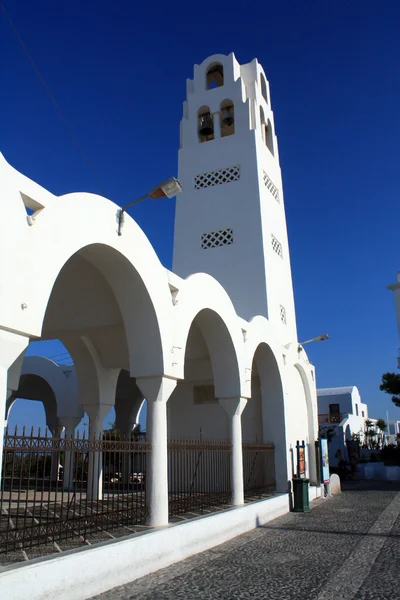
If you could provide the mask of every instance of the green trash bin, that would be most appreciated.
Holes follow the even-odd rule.
[[[309,479],[303,478],[299,478],[295,477],[292,479],[293,487],[293,494],[294,498],[293,507],[293,512],[310,512],[309,497]]]

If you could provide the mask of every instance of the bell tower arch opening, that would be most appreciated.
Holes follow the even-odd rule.
[[[235,130],[234,103],[230,100],[224,100],[220,106],[221,130],[221,137],[226,137],[234,134]]]
[[[214,139],[214,122],[213,115],[211,114],[209,106],[202,106],[198,111],[198,135],[200,143],[207,142]]]
[[[265,126],[265,143],[267,147],[273,156],[274,156],[274,148],[273,135],[272,126],[270,121],[269,119],[267,123]]]
[[[262,106],[260,106],[260,117],[261,131],[261,135],[264,142],[266,143],[267,135],[268,132],[266,123],[264,111]]]
[[[223,65],[220,63],[214,63],[209,66],[206,75],[206,88],[207,90],[216,88],[224,85],[224,74]]]
[[[265,75],[264,77],[263,73],[260,73],[260,77],[261,91],[262,96],[267,103],[268,103],[267,85],[266,82]]]

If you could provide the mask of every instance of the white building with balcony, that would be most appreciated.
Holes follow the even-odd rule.
[[[347,460],[347,456],[346,441],[351,440],[353,434],[359,434],[364,435],[365,421],[368,417],[368,405],[362,402],[357,386],[347,386],[349,387],[327,388],[317,389],[318,409],[318,418],[320,430],[326,431],[331,430],[332,438],[329,444],[329,460],[331,466],[337,466],[341,456]]]

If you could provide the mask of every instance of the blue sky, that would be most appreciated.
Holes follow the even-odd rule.
[[[192,77],[193,66],[212,54],[234,52],[241,64],[258,57],[269,79],[280,151],[300,341],[328,331],[331,340],[306,347],[311,360],[316,364],[319,388],[356,384],[373,417],[400,418],[400,412],[378,388],[382,372],[396,369],[397,335],[392,293],[385,286],[393,282],[400,267],[398,244],[398,141],[400,137],[400,121],[398,117],[400,36],[400,4],[393,0],[373,1],[237,2],[204,5],[176,2],[41,1],[13,3],[9,0],[4,4],[33,58],[93,166],[108,197],[121,205],[142,194],[153,184],[176,173],[179,130],[186,79]],[[85,190],[100,193],[99,186],[73,143],[3,15],[0,15],[1,150],[12,165],[56,194]],[[171,267],[174,211],[174,200],[142,203],[130,211],[148,236],[166,267]],[[43,343],[41,352],[50,356],[58,353],[55,343]],[[16,406],[12,421],[26,420],[29,414]]]

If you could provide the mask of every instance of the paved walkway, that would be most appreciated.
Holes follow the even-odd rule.
[[[289,514],[220,546],[150,575],[96,597],[100,600],[218,600],[248,599],[257,600],[392,600],[400,598],[399,572],[400,566],[400,492],[390,485],[376,482],[362,487],[358,484],[349,484],[341,495],[328,500],[317,500],[310,514]]]

